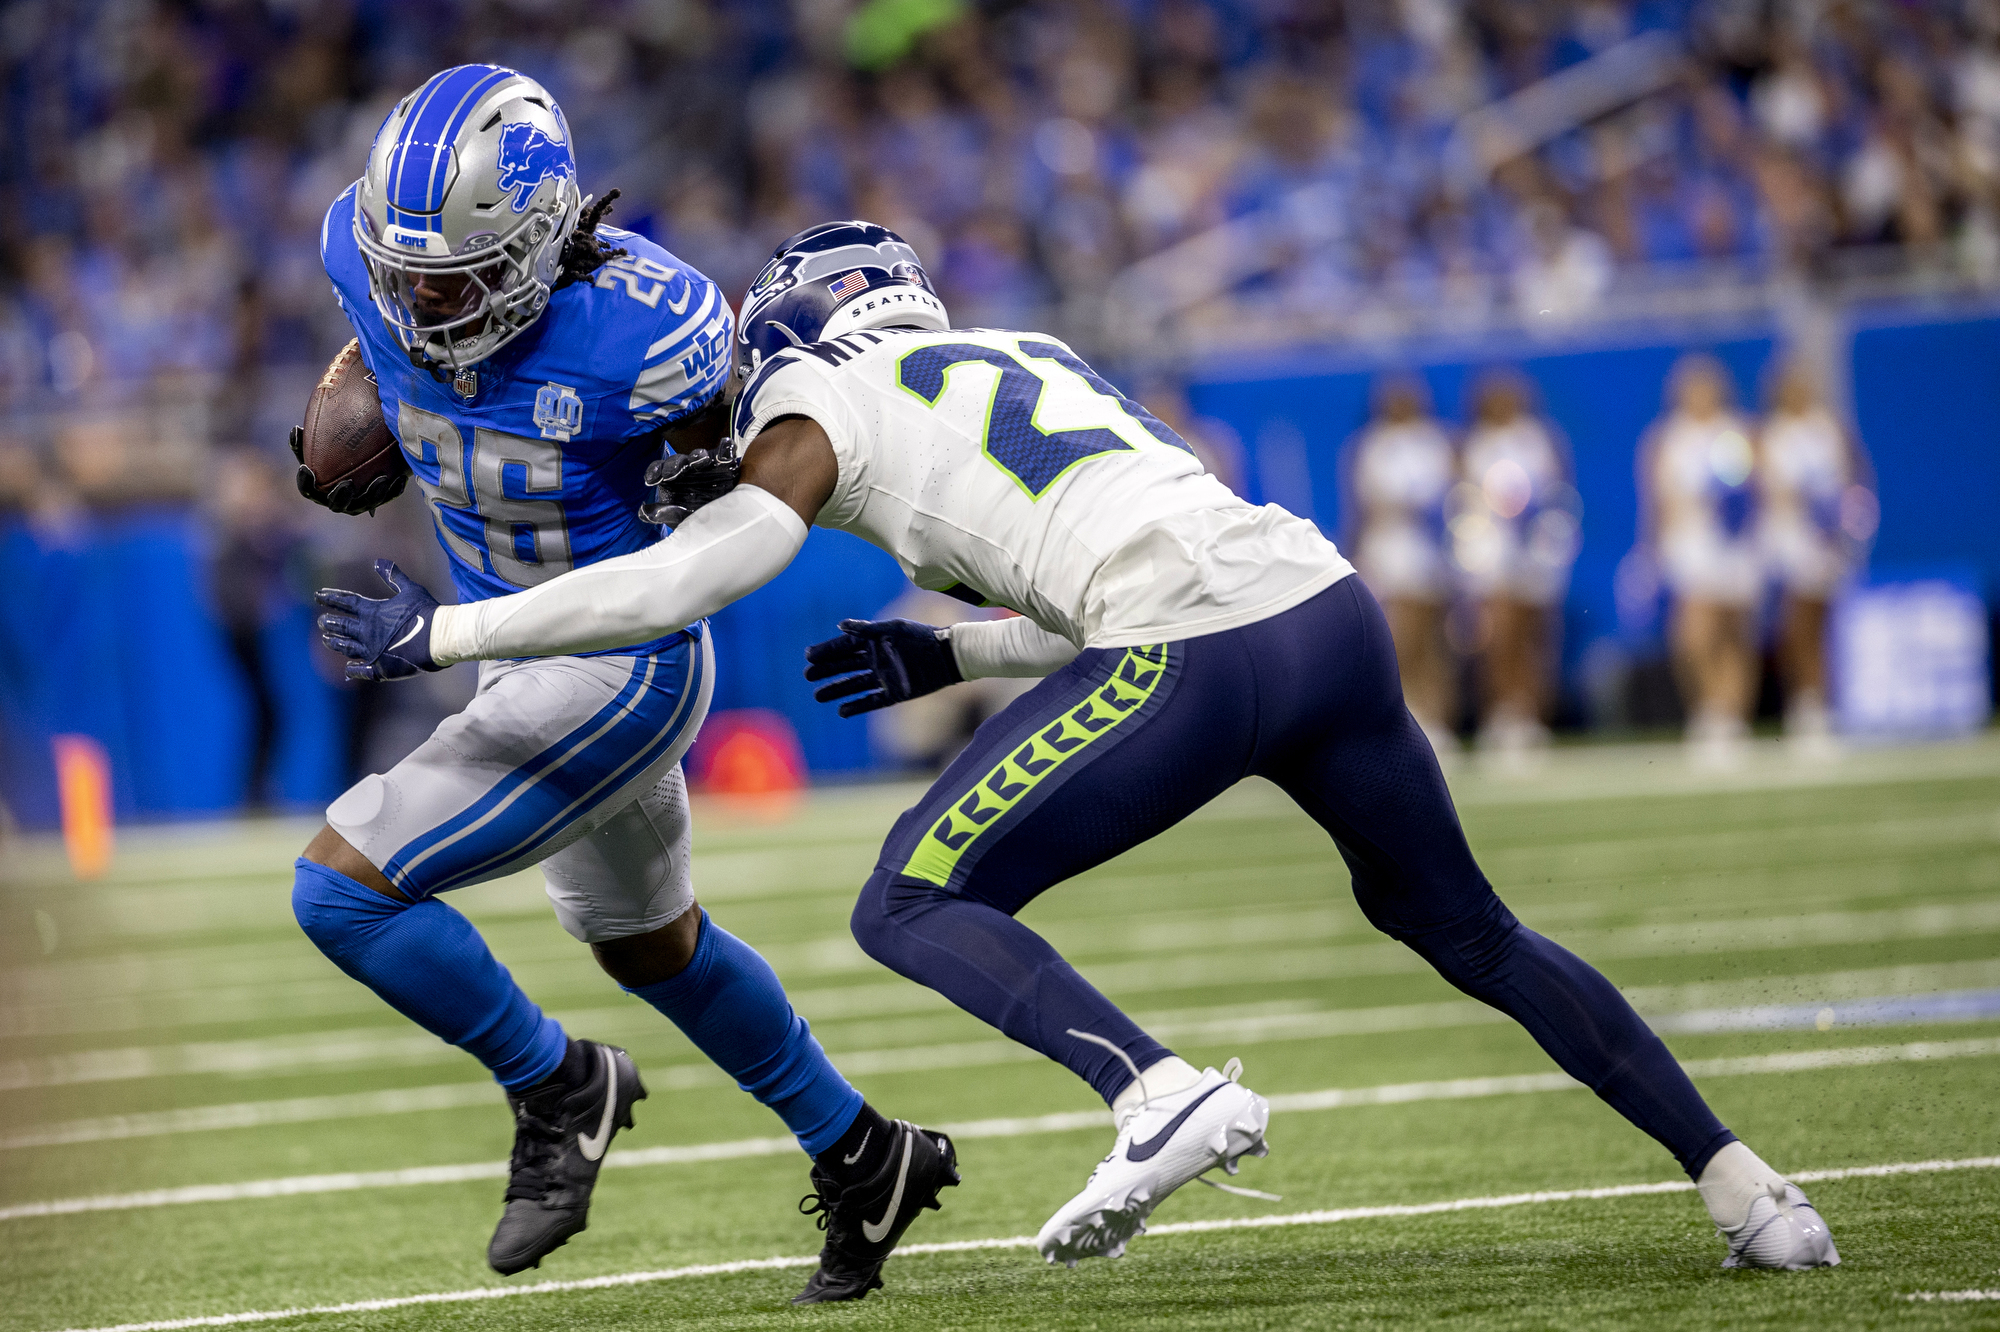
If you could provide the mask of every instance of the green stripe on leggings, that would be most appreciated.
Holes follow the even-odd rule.
[[[1164,676],[1169,647],[1162,644],[1128,648],[1109,680],[995,766],[928,829],[902,873],[946,887],[961,860],[986,829],[1064,765],[1132,717],[1151,696]]]

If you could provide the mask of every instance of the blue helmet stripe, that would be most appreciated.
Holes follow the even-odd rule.
[[[493,65],[466,65],[447,70],[431,78],[416,96],[399,138],[390,192],[394,206],[405,212],[432,214],[439,210],[450,159],[450,146],[481,97],[495,85],[514,75],[514,71]],[[441,229],[441,218],[426,223],[433,229]]]
[[[495,66],[469,66],[464,69],[485,72],[473,85],[463,91],[456,106],[451,111],[439,140],[444,145],[452,144],[485,93],[515,74],[512,70]],[[441,147],[435,156],[431,176],[426,186],[426,199],[432,209],[441,208],[445,169],[449,159]]]
[[[406,197],[403,185],[403,178],[413,138],[412,132],[437,92],[440,84],[457,71],[453,70],[435,75],[413,95],[410,112],[405,119],[394,150],[396,157],[389,186],[389,201],[392,205],[404,202]]]

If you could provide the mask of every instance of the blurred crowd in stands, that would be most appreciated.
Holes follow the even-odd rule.
[[[960,324],[1048,328],[1115,363],[1102,316],[1131,274],[1194,294],[1169,300],[1190,325],[1292,337],[1364,334],[1412,311],[1477,323],[1499,317],[1585,318],[1633,267],[1709,260],[1810,278],[1848,251],[1882,251],[1983,274],[2000,268],[2000,2],[1856,0],[581,0],[14,0],[0,9],[6,152],[0,155],[0,511],[31,512],[43,532],[134,499],[184,498],[209,508],[232,586],[220,612],[245,627],[328,564],[389,549],[425,570],[423,516],[406,504],[371,525],[344,524],[290,501],[281,444],[319,370],[349,334],[318,265],[317,236],[326,204],[359,173],[369,141],[393,101],[440,67],[475,59],[519,66],[550,86],[566,110],[586,191],[622,190],[613,221],[651,235],[737,293],[781,237],[828,216],[863,216],[890,224],[916,245]],[[1475,172],[1455,175],[1467,114],[1647,40],[1653,90],[1513,153],[1482,139]],[[1257,253],[1218,261],[1211,238],[1249,227]]]

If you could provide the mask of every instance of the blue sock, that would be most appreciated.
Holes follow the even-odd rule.
[[[536,1084],[560,1066],[568,1040],[559,1023],[543,1014],[500,965],[468,920],[432,897],[410,904],[391,899],[327,867],[301,859],[295,863],[294,913],[302,929],[331,961],[418,1025],[478,1058],[506,1089],[517,1091]]]
[[[805,1020],[795,1014],[774,971],[756,951],[714,924],[703,911],[697,947],[688,965],[677,975],[654,984],[628,989],[670,1019],[702,1052],[760,1102],[774,1110],[814,1157],[838,1141],[860,1111],[864,1099],[830,1063]]]

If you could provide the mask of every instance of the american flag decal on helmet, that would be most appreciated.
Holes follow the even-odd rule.
[[[855,270],[841,277],[829,285],[829,293],[834,300],[838,301],[855,292],[865,289],[868,284],[868,278],[862,270]]]

